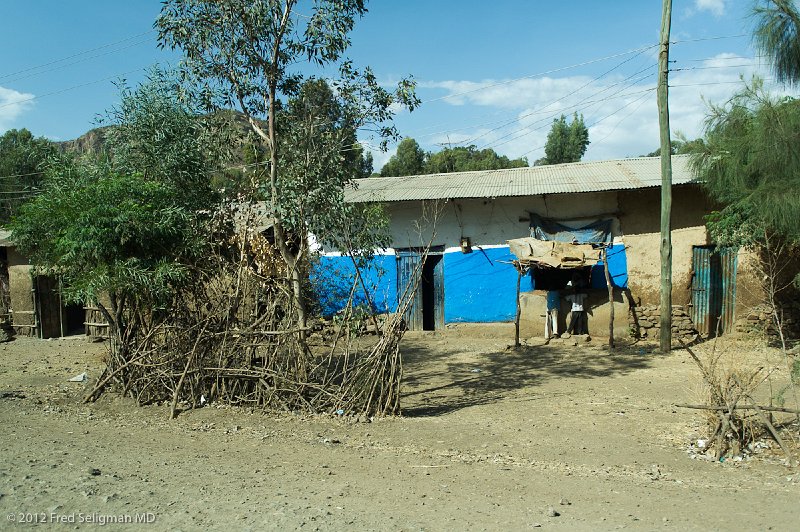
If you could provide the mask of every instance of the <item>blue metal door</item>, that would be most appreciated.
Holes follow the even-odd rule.
[[[426,255],[424,261],[419,251],[398,251],[397,257],[398,285],[398,295],[399,305],[402,306],[405,299],[411,299],[404,316],[408,330],[439,330],[444,328],[444,266],[443,254],[437,250]]]
[[[418,253],[407,251],[399,251],[397,254],[397,268],[398,282],[397,286],[398,304],[400,309],[406,300],[410,299],[410,303],[407,308],[403,317],[409,330],[423,330],[422,297],[421,289],[419,291],[420,278],[422,270],[421,257]]]
[[[692,305],[692,320],[698,332],[706,336],[720,334],[732,331],[735,317],[735,295],[737,256],[737,250],[733,248],[710,246],[694,246],[693,252]]]

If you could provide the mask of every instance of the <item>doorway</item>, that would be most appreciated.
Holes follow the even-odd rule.
[[[421,251],[416,249],[397,251],[398,297],[401,301],[410,291],[414,290],[411,301],[404,315],[408,330],[441,330],[444,326],[444,272],[443,249],[432,248],[424,259]]]
[[[734,322],[736,274],[737,264],[737,249],[728,247],[706,246],[693,246],[692,299],[692,320],[698,332],[706,336],[712,336],[732,331]]]

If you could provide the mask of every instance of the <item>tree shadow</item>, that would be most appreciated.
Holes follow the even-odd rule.
[[[649,367],[658,355],[654,347],[631,345],[611,350],[559,341],[544,345],[482,351],[470,351],[455,346],[427,345],[425,340],[416,338],[401,345],[404,359],[404,389],[401,400],[404,416],[438,416],[472,406],[494,403],[515,396],[524,398],[527,388],[539,386],[553,378],[574,378],[587,379],[625,374]]]

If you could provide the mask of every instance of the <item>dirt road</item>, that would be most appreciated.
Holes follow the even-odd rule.
[[[668,529],[683,530],[796,530],[800,521],[800,474],[781,464],[780,455],[766,450],[761,457],[718,463],[691,456],[685,448],[703,434],[700,415],[672,405],[696,400],[697,372],[683,351],[664,357],[639,344],[610,355],[601,346],[560,343],[509,351],[504,330],[497,333],[408,334],[403,343],[406,362],[405,417],[357,424],[329,418],[269,417],[243,409],[208,406],[167,421],[167,406],[135,407],[129,400],[106,394],[93,406],[80,401],[90,383],[67,382],[68,378],[87,370],[90,378],[98,376],[103,346],[78,339],[47,341],[20,339],[0,346],[0,530],[41,527],[70,529],[137,519],[151,524],[115,524],[114,529],[351,530],[522,530],[533,528],[560,530]]]

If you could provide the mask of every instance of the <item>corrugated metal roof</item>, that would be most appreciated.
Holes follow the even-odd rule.
[[[402,177],[370,178],[356,180],[357,188],[346,190],[346,201],[353,203],[411,201],[443,199],[500,197],[636,189],[660,186],[661,181],[660,157],[641,157],[624,159],[573,163],[499,170],[460,172]],[[673,185],[684,184],[696,181],[689,166],[690,155],[677,155],[672,157]]]

